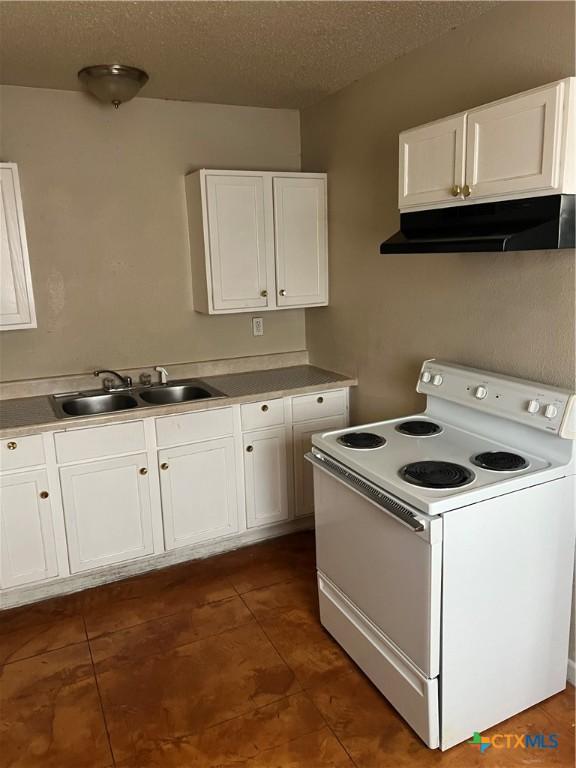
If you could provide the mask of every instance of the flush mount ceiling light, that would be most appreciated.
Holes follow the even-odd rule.
[[[117,64],[112,65],[97,65],[85,67],[78,72],[78,77],[92,95],[105,103],[111,103],[116,109],[121,104],[133,98],[147,82],[150,76],[144,71],[138,68]]]

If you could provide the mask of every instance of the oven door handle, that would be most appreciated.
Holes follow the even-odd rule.
[[[425,530],[425,524],[410,509],[362,478],[351,472],[337,462],[319,452],[314,451],[305,454],[305,459],[315,466],[332,476],[354,491],[379,507],[398,522],[415,532],[421,532]]]

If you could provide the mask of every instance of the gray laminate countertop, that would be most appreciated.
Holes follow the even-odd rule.
[[[270,398],[312,393],[317,391],[355,386],[358,380],[334,372],[308,365],[288,367],[248,372],[199,377],[203,381],[222,392],[226,398],[196,401],[160,406],[141,407],[137,409],[93,416],[66,418],[56,418],[48,395],[0,400],[0,438],[4,439],[30,434],[118,422],[221,407],[238,403]]]

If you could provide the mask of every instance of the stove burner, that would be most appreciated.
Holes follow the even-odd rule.
[[[337,438],[337,442],[338,442],[348,448],[361,449],[374,449],[385,445],[386,441],[383,437],[373,433],[363,432],[350,432],[352,433],[347,433]]]
[[[442,432],[442,428],[437,424],[433,422],[424,420],[411,420],[402,423],[396,426],[397,431],[405,435],[421,437],[435,435]]]
[[[449,462],[441,461],[426,460],[412,463],[405,466],[400,470],[400,476],[407,482],[421,487],[437,489],[461,487],[468,484],[474,480],[475,476],[472,471],[460,465]]]
[[[497,471],[518,471],[528,467],[528,463],[521,455],[503,451],[490,451],[476,455],[471,459],[472,463],[482,468]]]

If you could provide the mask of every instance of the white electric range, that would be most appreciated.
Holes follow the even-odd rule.
[[[576,395],[565,390],[430,359],[423,364],[417,389],[428,396],[423,414],[314,435],[308,459],[313,463],[319,595],[322,623],[428,745],[446,749],[564,689],[566,681],[575,539]]]

